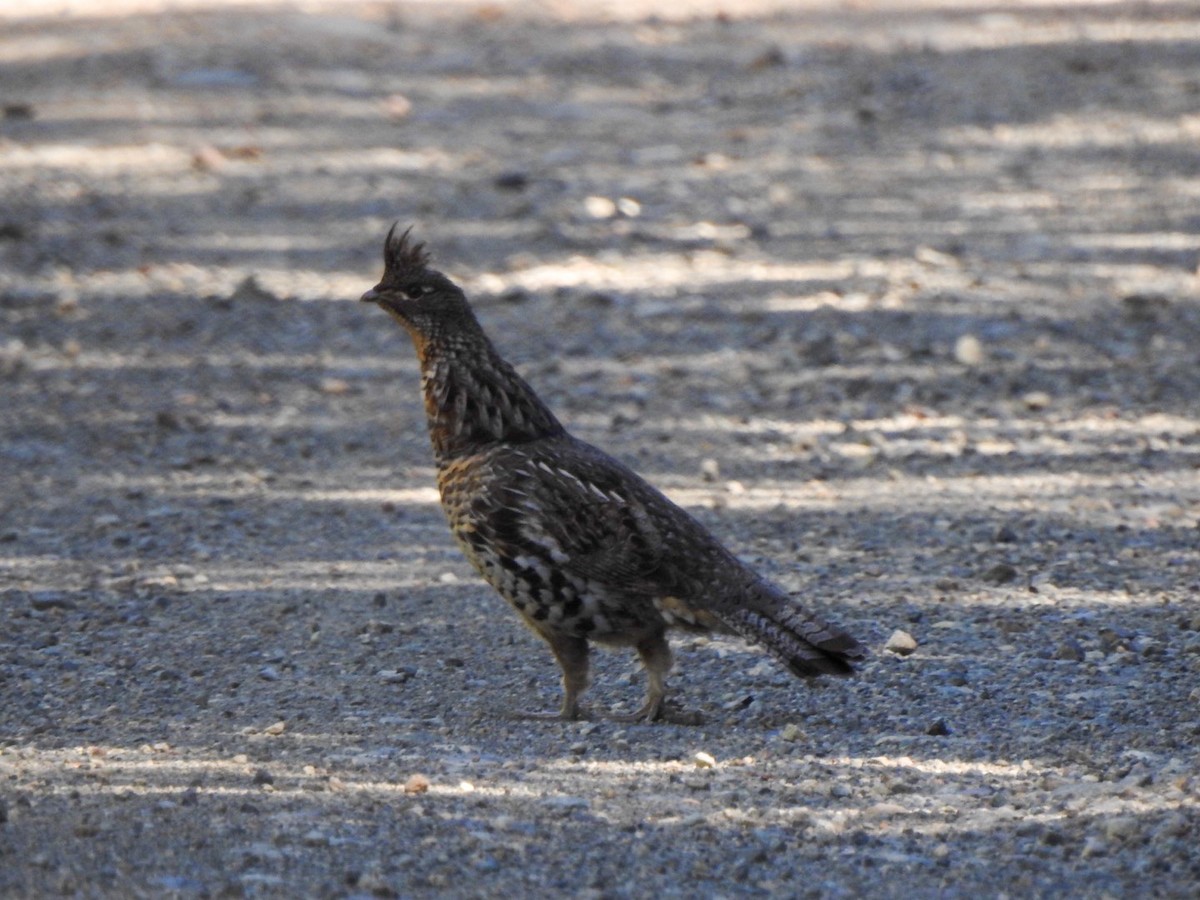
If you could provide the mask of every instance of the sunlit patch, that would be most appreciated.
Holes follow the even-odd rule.
[[[1031,760],[967,760],[955,758],[952,750],[934,758],[909,755],[843,755],[761,759],[751,756],[721,759],[699,749],[689,760],[592,760],[569,756],[546,756],[513,777],[491,762],[473,763],[449,747],[385,759],[366,753],[337,751],[336,734],[297,732],[272,737],[251,729],[222,737],[239,749],[219,756],[162,741],[136,746],[95,744],[64,749],[44,749],[29,745],[0,747],[0,768],[10,792],[33,794],[43,803],[55,798],[110,804],[114,796],[136,809],[140,799],[163,811],[188,802],[189,796],[252,798],[257,806],[294,810],[298,801],[314,809],[360,800],[387,803],[400,814],[452,816],[466,808],[523,821],[578,811],[606,825],[689,829],[701,825],[726,832],[774,824],[802,828],[814,834],[905,834],[952,838],[1023,825],[1195,812],[1200,805],[1195,795],[1173,788],[1169,781],[1132,790],[1123,782],[1105,782],[1076,768]],[[768,786],[769,799],[745,799],[747,785]],[[266,741],[281,742],[266,762],[260,745]],[[1021,798],[1019,804],[1003,802],[1007,795]],[[341,814],[354,818],[356,806]]]
[[[1076,114],[1064,113],[1025,124],[1009,123],[989,128],[965,126],[949,130],[945,136],[951,144],[967,147],[995,146],[1036,147],[1059,150],[1079,148],[1097,149],[1154,144],[1177,144],[1181,147],[1193,145],[1200,133],[1200,116],[1196,115],[1165,119],[1127,114],[1120,117],[1101,115],[1089,111]]]
[[[591,288],[603,288],[654,293],[655,289],[736,283],[764,285],[780,282],[822,281],[835,282],[851,277],[857,270],[855,262],[843,260],[790,263],[744,262],[716,252],[695,252],[686,261],[673,254],[650,254],[624,258],[617,264],[582,256],[572,257],[563,262],[536,265],[504,275],[491,274],[480,276],[474,282],[475,288],[498,293],[515,286],[536,292],[561,287],[585,285]]]
[[[1048,503],[1059,503],[1054,514],[1065,519],[1079,518],[1095,525],[1137,521],[1144,527],[1154,527],[1200,514],[1200,495],[1182,495],[1179,476],[1169,473],[1099,475],[1080,473],[1048,474],[1036,471],[1025,474],[946,476],[905,475],[894,471],[886,477],[807,482],[768,481],[749,485],[739,482],[737,490],[674,486],[667,493],[680,504],[746,510],[792,509],[802,511],[899,510],[951,516],[968,510],[1046,515]],[[1138,499],[1124,498],[1119,504],[1104,500],[1105,496],[1136,490]]]
[[[142,174],[183,170],[190,166],[191,156],[185,149],[156,143],[100,147],[89,144],[52,144],[44,143],[30,147],[15,146],[0,151],[0,170],[34,169],[41,171],[48,169],[62,169],[81,174],[86,173],[111,176],[119,173]]]

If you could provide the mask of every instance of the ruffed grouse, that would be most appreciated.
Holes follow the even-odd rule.
[[[361,299],[378,304],[408,330],[419,356],[426,413],[436,461],[441,501],[454,536],[471,563],[549,645],[562,670],[564,695],[558,716],[571,720],[581,715],[580,696],[588,682],[589,642],[634,646],[644,664],[648,682],[645,703],[631,719],[652,720],[673,715],[664,701],[672,656],[665,634],[668,628],[733,631],[764,646],[795,675],[849,674],[865,650],[849,633],[805,611],[783,591],[735,558],[696,520],[619,461],[569,434],[531,388],[497,352],[475,317],[462,290],[430,265],[427,251],[393,226],[385,241],[383,279]]]

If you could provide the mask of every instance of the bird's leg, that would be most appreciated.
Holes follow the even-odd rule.
[[[666,677],[673,663],[672,653],[664,635],[660,632],[638,643],[636,647],[646,673],[647,681],[646,699],[644,704],[633,716],[634,720],[655,721],[662,711],[666,693]]]
[[[663,632],[659,632],[642,640],[635,645],[647,676],[646,701],[638,711],[629,716],[613,717],[624,721],[662,721],[675,724],[690,725],[702,725],[704,720],[699,712],[675,707],[666,702],[666,677],[673,663],[672,655],[669,644]]]
[[[519,714],[522,718],[574,720],[585,717],[578,699],[588,685],[589,657],[589,647],[585,639],[556,633],[541,633],[548,643],[562,671],[563,698],[559,713],[529,712]]]
[[[579,698],[588,685],[589,679],[589,647],[585,638],[556,636],[550,641],[552,650],[562,670],[563,698],[559,714],[562,719],[572,720],[580,717],[581,713]]]

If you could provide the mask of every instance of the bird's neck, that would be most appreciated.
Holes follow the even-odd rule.
[[[498,353],[475,323],[475,327],[454,333],[414,336],[421,367],[425,409],[434,452],[439,465],[497,444],[526,442],[563,433],[563,427],[534,391]]]

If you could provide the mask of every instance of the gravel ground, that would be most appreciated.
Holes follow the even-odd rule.
[[[0,8],[0,895],[104,897],[737,896],[1194,896],[1200,876],[1200,306],[1196,303],[1200,231],[1200,9],[1190,3],[736,3],[683,2],[656,19],[639,3],[411,6],[376,3],[185,6],[142,0],[103,15],[46,1]],[[576,432],[635,465],[760,568],[866,640],[873,653],[857,679],[804,685],[737,640],[680,638],[674,686],[706,726],[528,722],[512,712],[557,704],[557,670],[548,653],[459,558],[437,507],[411,346],[382,313],[352,301],[378,278],[381,237],[394,219],[415,223],[445,269],[471,288],[484,326]],[[643,691],[632,653],[601,653],[592,705],[630,711]]]

